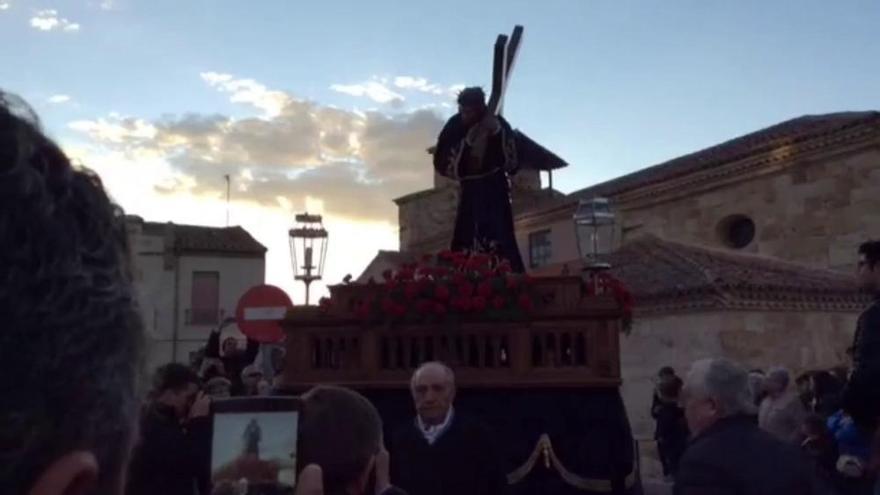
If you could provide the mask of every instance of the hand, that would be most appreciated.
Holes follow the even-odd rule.
[[[323,495],[323,475],[321,467],[314,464],[310,464],[303,469],[299,474],[296,485],[294,495]]]
[[[190,408],[189,417],[190,419],[209,416],[210,411],[211,397],[202,392],[200,392]]]
[[[376,456],[375,463],[375,472],[376,478],[375,491],[376,495],[380,495],[382,494],[391,487],[390,474],[390,457],[389,452],[385,449],[384,445],[381,445],[380,450]]]

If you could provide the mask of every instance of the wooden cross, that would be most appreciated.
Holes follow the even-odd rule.
[[[517,24],[509,37],[503,34],[498,35],[494,48],[492,83],[492,87],[487,107],[491,115],[501,115],[503,108],[504,99],[512,71],[516,61],[524,30],[523,26]],[[433,154],[437,150],[433,146],[427,149],[429,154]]]
[[[497,37],[494,50],[493,65],[492,87],[488,104],[488,110],[493,115],[501,115],[503,108],[504,99],[512,71],[516,61],[524,30],[523,26],[516,25],[510,37],[502,34]]]

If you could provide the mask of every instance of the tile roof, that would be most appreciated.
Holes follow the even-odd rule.
[[[240,226],[228,227],[213,227],[154,222],[143,222],[143,232],[148,235],[165,235],[166,229],[171,228],[173,232],[175,250],[185,252],[210,252],[231,254],[264,256],[267,249]]]
[[[865,126],[880,134],[880,111],[861,111],[859,112],[843,112],[819,115],[808,115],[789,120],[690,154],[686,155],[571,193],[569,199],[588,199],[595,196],[609,196],[739,160],[784,147],[831,135],[860,126]]]
[[[418,259],[415,254],[405,252],[385,250],[380,250],[358,278],[354,281],[358,283],[367,283],[371,277],[376,281],[381,281],[383,272],[389,269],[396,270],[404,264],[416,262]]]
[[[838,272],[805,266],[773,258],[740,253],[664,240],[654,236],[646,235],[623,246],[611,256],[612,274],[624,282],[633,294],[637,311],[663,311],[696,308],[762,309],[769,310],[810,309],[852,311],[862,308],[868,301],[858,290],[854,277]],[[558,275],[567,269],[572,274],[578,273],[582,265],[580,260],[543,267],[535,271],[534,275]]]

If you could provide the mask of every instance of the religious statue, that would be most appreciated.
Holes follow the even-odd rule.
[[[460,181],[460,195],[451,249],[455,251],[467,250],[492,253],[508,261],[514,272],[521,273],[525,271],[514,233],[513,216],[509,190],[509,180],[518,170],[517,134],[500,114],[507,81],[515,59],[522,33],[522,27],[517,25],[510,40],[502,34],[496,41],[492,91],[488,104],[482,88],[472,87],[462,90],[458,96],[458,113],[450,118],[440,133],[436,146],[431,149],[435,169],[439,174]]]

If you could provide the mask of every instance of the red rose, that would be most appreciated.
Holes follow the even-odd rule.
[[[455,297],[451,303],[451,307],[461,312],[468,312],[471,308],[471,300],[465,297]]]
[[[434,268],[433,272],[436,278],[442,278],[447,276],[450,274],[450,270],[448,268],[442,267],[436,267],[438,268]]]
[[[491,282],[487,280],[480,283],[477,288],[477,293],[478,295],[488,299],[492,294],[492,286]]]
[[[420,300],[416,306],[416,310],[421,314],[426,314],[432,312],[434,309],[434,302],[427,300]]]
[[[460,285],[466,282],[467,282],[467,278],[463,274],[459,272],[455,272],[452,276],[452,280],[455,285]]]
[[[471,299],[470,304],[471,308],[475,311],[485,311],[487,304],[487,299],[481,296],[476,296]]]
[[[454,254],[451,250],[445,250],[438,253],[437,257],[442,260],[451,260],[454,256],[455,252]]]
[[[498,295],[492,300],[493,307],[498,310],[503,309],[506,305],[506,301],[502,296]]]
[[[496,269],[499,274],[507,274],[511,272],[512,270],[510,263],[510,262],[505,260],[498,265]]]
[[[433,275],[434,273],[434,269],[430,267],[422,267],[418,269],[417,274],[422,277],[429,277]]]
[[[356,316],[361,319],[367,319],[370,317],[371,309],[369,304],[365,303],[360,303],[355,311]]]
[[[517,278],[513,277],[508,277],[506,280],[506,287],[509,289],[515,289],[519,286],[519,282]]]
[[[413,282],[407,282],[404,288],[404,294],[406,299],[411,301],[417,297],[420,291],[420,284]]]
[[[435,291],[435,298],[439,300],[444,301],[448,300],[450,296],[450,292],[447,286],[443,285],[438,285]]]
[[[406,315],[407,311],[407,307],[401,304],[396,304],[393,309],[392,311],[392,315],[396,317],[402,317]]]
[[[526,294],[521,294],[518,299],[518,303],[519,307],[525,311],[530,311],[533,307],[533,302],[531,298]]]
[[[388,269],[387,269],[382,272],[382,276],[385,281],[389,281],[393,278],[393,274],[392,270]]]
[[[395,310],[396,304],[392,299],[386,297],[381,303],[381,308],[384,313],[389,314],[393,314],[394,310]]]
[[[434,256],[430,254],[424,254],[421,259],[423,263],[429,263],[433,261]]]
[[[464,281],[458,285],[458,293],[463,297],[467,298],[471,297],[474,293],[474,288],[473,284],[467,281]]]
[[[439,303],[434,303],[434,305],[433,309],[435,314],[440,315],[444,315],[448,312],[446,308],[443,304],[438,302]]]

